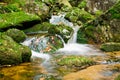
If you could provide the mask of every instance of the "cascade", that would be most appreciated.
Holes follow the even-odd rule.
[[[56,53],[60,53],[66,55],[64,54],[69,55],[104,55],[102,54],[101,53],[99,50],[95,49],[94,48],[93,46],[86,44],[78,44],[77,41],[77,31],[79,30],[80,26],[76,25],[75,25],[71,22],[70,22],[64,18],[65,14],[61,14],[59,15],[53,15],[50,20],[50,23],[57,25],[59,25],[59,23],[61,23],[72,28],[73,30],[72,34],[70,38],[67,43],[68,44],[64,44],[64,47],[58,50]],[[59,36],[63,42],[64,42],[62,38],[62,37]],[[91,53],[93,54],[90,54]]]
[[[77,37],[77,31],[79,30],[80,26],[76,25],[77,26],[72,25],[74,24],[70,22],[65,19],[64,18],[65,14],[61,14],[57,16],[55,15],[54,14],[50,20],[50,23],[57,25],[59,25],[59,23],[65,24],[65,25],[70,27],[74,30],[73,31],[70,38],[66,44],[65,42],[61,36],[56,34],[56,38],[57,37],[61,40],[64,45],[64,47],[60,49],[57,50],[56,53],[60,53],[64,55],[99,55],[100,51],[99,53],[99,50],[93,48],[93,46],[86,44],[80,44],[76,43]],[[43,54],[45,53],[41,51],[44,50],[41,48],[45,48],[47,45],[47,43],[48,39],[43,37],[44,38],[40,38],[34,37],[33,38],[29,38],[27,39],[22,43],[20,44],[28,46],[32,49],[31,52],[32,50],[32,54],[31,58],[34,60],[36,58],[42,58],[44,60],[41,64],[47,71],[49,73],[54,72],[53,65],[50,61],[50,60],[52,56],[49,54]],[[36,44],[32,44],[33,40]],[[36,53],[36,49],[38,50]],[[40,41],[41,40],[43,41]]]
[[[80,26],[76,25],[75,27],[74,24],[71,22],[70,22],[64,18],[65,16],[65,14],[59,14],[61,15],[56,16],[58,15],[52,15],[51,20],[50,18],[50,23],[55,25],[59,25],[59,23],[61,23],[72,28],[73,30],[71,37],[68,41],[68,45],[70,43],[76,43],[77,37],[77,31],[79,30]],[[59,37],[60,37],[60,36],[59,35]]]

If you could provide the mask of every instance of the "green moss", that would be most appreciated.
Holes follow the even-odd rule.
[[[89,66],[96,64],[94,61],[89,58],[81,56],[60,56],[62,55],[58,56],[57,55],[56,60],[58,62],[56,62],[58,65],[57,71],[62,75],[68,74],[72,72],[78,71]]]
[[[83,0],[78,6],[80,9],[85,8],[87,3],[87,1],[85,0]]]
[[[0,22],[1,26],[0,24],[0,29],[9,28],[13,26],[22,26],[22,24],[20,23],[27,22],[36,20],[40,20],[40,18],[38,16],[30,14],[23,12],[14,12],[12,13],[0,14]]]
[[[1,34],[0,35],[0,44],[1,42],[0,49],[0,64],[18,64],[22,62],[21,54],[19,48],[20,46],[12,40],[13,39],[5,35]]]
[[[20,42],[24,41],[26,38],[27,37],[25,33],[24,32],[17,29],[10,29],[6,31],[5,34],[11,37],[12,39],[13,37],[13,40],[19,43]]]
[[[109,42],[111,43],[106,43],[102,44],[100,48],[102,48],[100,49],[107,52],[116,51],[120,51],[120,43]]]
[[[88,42],[87,38],[86,38],[84,33],[83,33],[81,29],[78,31],[77,40],[77,42],[80,43],[87,43]]]
[[[120,75],[119,75],[113,80],[120,80]]]
[[[112,19],[120,19],[120,13],[119,15],[120,11],[120,1],[112,7],[107,13],[111,18]]]
[[[18,4],[9,4],[5,6],[1,6],[0,8],[0,12],[1,14],[4,13],[17,12],[21,11]]]
[[[90,38],[95,39],[94,32],[95,31],[95,27],[93,26],[87,26],[87,27],[84,32],[85,34],[85,36],[86,34],[88,38]]]
[[[65,66],[63,65],[68,66],[77,66],[81,67],[87,65],[87,66],[90,65],[88,66],[93,65],[94,62],[91,60],[85,57],[73,56],[69,56],[64,58],[63,58],[59,61],[57,63],[58,65]]]
[[[62,24],[58,25],[54,25],[50,23],[46,22],[41,23],[43,24],[38,24],[28,29],[24,30],[24,32],[29,32],[27,33],[31,32],[44,31],[48,31],[48,34],[53,35],[57,34],[59,35],[67,42],[68,39],[70,39],[65,36],[69,36],[73,30],[71,30],[73,29],[68,26],[66,26]],[[66,30],[66,32],[63,31]]]
[[[89,13],[84,10],[80,9],[76,7],[74,7],[69,10],[71,11],[67,13],[65,17],[67,19],[71,21],[72,22],[80,21],[84,23],[88,22],[89,20],[93,20],[94,18],[94,16],[93,16]]]
[[[29,48],[26,46],[21,46],[20,50],[21,48],[22,58],[22,62],[30,62],[30,59],[32,54],[30,48]]]
[[[0,65],[5,65],[14,64],[18,64],[22,62],[23,62],[22,57],[22,53],[24,53],[24,49],[22,52],[23,47],[17,43],[15,42],[14,41],[12,38],[2,33],[0,33]],[[28,52],[28,54],[32,54],[30,53]],[[29,57],[31,56],[28,56],[25,58]]]
[[[98,17],[102,14],[103,14],[103,11],[99,10],[98,9],[95,13],[95,16]]]
[[[44,22],[40,24],[37,24],[34,26],[30,28],[24,30],[24,32],[27,32],[25,33],[30,32],[45,31],[48,31],[49,28],[53,26],[56,26],[54,25],[53,25],[48,22]]]

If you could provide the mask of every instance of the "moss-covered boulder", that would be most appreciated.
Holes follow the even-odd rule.
[[[120,1],[117,3],[107,11],[106,12],[102,14],[98,17],[95,19],[91,21],[86,23],[85,25],[84,23],[84,27],[81,28],[82,33],[86,34],[85,35],[85,37],[86,37],[90,40],[96,43],[97,43],[101,44],[99,43],[114,42],[118,42],[119,44],[120,40],[120,13],[119,15],[120,11]],[[78,35],[80,35],[79,33]]]
[[[107,52],[116,51],[120,51],[120,43],[110,42],[111,43],[106,43],[102,44],[100,48],[102,48],[100,49]]]
[[[77,71],[90,66],[96,64],[96,62],[95,62],[91,59],[87,57],[79,56],[66,56],[60,55],[56,57],[56,63],[58,64],[58,68],[57,69],[59,73],[60,71],[60,74],[64,75],[69,73]]]
[[[22,54],[22,62],[29,62],[31,57],[31,53],[32,55],[30,48],[26,47],[28,46],[22,46],[22,44],[20,49]]]
[[[24,28],[22,29],[30,27],[35,24],[39,22],[40,22],[40,18],[38,16],[31,14],[30,14],[23,12],[14,12],[12,13],[0,14],[0,22],[1,26],[0,24],[0,30],[8,29],[13,27],[18,28]]]
[[[19,43],[20,42],[24,41],[25,40],[27,36],[23,31],[16,29],[10,29],[6,31],[5,34],[11,37],[12,39],[13,37],[13,40]]]
[[[80,9],[76,7],[74,7],[70,9],[67,13],[65,17],[67,19],[72,22],[76,23],[80,23],[77,21],[80,21],[84,23],[89,21],[90,20],[94,19],[94,16],[93,16],[89,13],[84,10]]]
[[[31,52],[28,48],[28,51],[24,51],[27,50],[22,46],[17,43],[10,37],[2,33],[0,33],[0,65],[5,65],[18,64],[22,62],[28,61],[29,58],[30,60]]]

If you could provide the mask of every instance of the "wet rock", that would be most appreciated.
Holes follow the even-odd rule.
[[[58,65],[58,69],[57,69],[59,73],[60,71],[60,74],[64,75],[70,73],[71,72],[75,72],[82,69],[86,68],[92,65],[96,64],[94,61],[85,57],[79,56],[64,56],[61,58],[62,57],[57,58],[56,62]]]
[[[41,16],[42,22],[44,19],[45,21],[47,17],[48,18],[50,16],[49,13],[49,6],[47,6],[44,2],[40,1],[36,1],[36,2],[31,0],[31,1],[24,3],[26,4],[22,7],[23,11],[28,12],[26,13],[37,14],[40,18]]]
[[[118,72],[120,71],[120,64],[119,63],[114,65],[109,66],[110,70]]]
[[[99,43],[112,42],[120,42],[120,38],[119,31],[120,33],[120,28],[119,24],[120,26],[120,22],[119,18],[120,20],[120,15],[117,13],[120,13],[119,9],[120,5],[120,2],[119,2],[116,4],[103,14],[98,17],[95,19],[89,22],[81,28],[82,33],[84,33],[87,39],[88,38],[89,40],[93,40],[93,42],[97,43],[101,44]]]
[[[1,23],[0,28],[0,30],[6,30],[11,28],[15,28],[24,29],[30,27],[39,22],[40,22],[41,18],[36,15],[27,13],[20,11],[22,12],[17,12],[2,14],[0,15],[1,17],[0,25]]]
[[[49,53],[48,52],[50,53],[51,51],[52,53],[59,49],[59,48],[63,47],[63,44],[60,38],[56,36],[45,36],[47,37],[43,36],[42,37],[38,37],[32,40],[30,45],[28,46],[33,50],[39,52]]]
[[[30,48],[26,47],[28,46],[22,46],[21,44],[21,48],[19,49],[21,49],[22,57],[22,62],[30,62],[31,56],[32,54]]]
[[[43,24],[38,24],[32,27],[25,30],[23,31],[27,33],[31,32],[44,31],[48,31],[48,34],[51,35],[55,35],[55,34],[59,35],[67,42],[70,37],[67,36],[70,36],[71,32],[73,31],[72,28],[71,28],[68,26],[66,26],[61,23],[58,25],[54,25],[50,23],[46,22],[41,23]]]
[[[94,16],[84,10],[77,8],[78,7],[74,7],[70,9],[69,12],[68,11],[65,17],[67,19],[72,22],[80,24],[79,23],[78,21],[80,21],[84,23],[89,21],[90,20],[94,19]],[[71,12],[72,12],[72,13],[71,14]]]
[[[100,49],[107,52],[116,51],[120,51],[120,43],[110,42],[111,43],[106,43],[102,44],[100,48],[102,48]]]
[[[17,29],[10,29],[6,31],[5,34],[11,37],[12,39],[13,37],[13,40],[19,43],[25,40],[27,36],[24,32]]]
[[[114,5],[117,1],[118,0],[87,0],[87,6],[90,12],[94,12],[98,10],[106,11],[107,10]]]
[[[24,47],[17,43],[10,37],[6,35],[5,35],[2,33],[0,33],[0,64],[3,65],[8,65],[21,64],[19,63],[29,61],[31,55],[31,51],[28,49],[29,50],[24,52]]]

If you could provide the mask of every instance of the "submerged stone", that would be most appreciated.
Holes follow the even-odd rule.
[[[100,49],[107,52],[116,51],[120,51],[120,43],[110,42],[108,43],[106,43],[102,44],[100,48],[102,48]]]
[[[41,36],[43,37],[37,37],[32,40],[30,45],[29,46],[31,49],[38,52],[46,53],[50,52],[48,53],[53,52],[54,52],[60,48],[63,47],[63,44],[59,37],[55,36],[45,36],[47,37]]]

